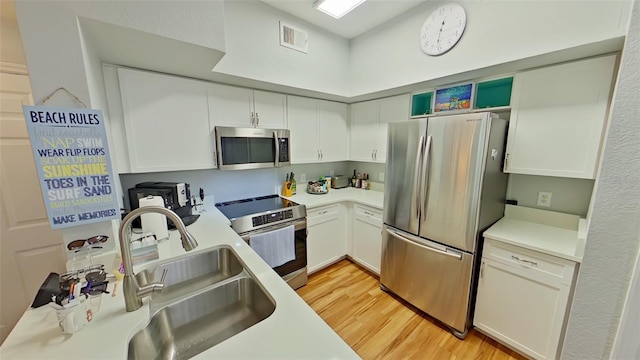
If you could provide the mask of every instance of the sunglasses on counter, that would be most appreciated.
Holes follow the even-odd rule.
[[[85,243],[86,243],[93,247],[94,244],[103,243],[107,241],[109,237],[104,235],[96,235],[98,236],[94,236],[87,239],[82,239],[71,241],[67,246],[68,250],[77,250],[83,247],[84,247]]]

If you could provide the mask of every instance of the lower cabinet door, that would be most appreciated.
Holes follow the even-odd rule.
[[[382,226],[381,213],[377,211],[372,211],[356,206],[356,213],[354,218],[353,231],[353,259],[360,264],[377,275],[381,275],[380,274],[382,239],[381,234]]]
[[[554,359],[558,357],[560,334],[564,321],[569,291],[569,286],[561,283],[554,284],[533,276],[524,269],[483,258],[479,278],[474,320],[474,326],[491,337],[502,342],[520,352],[536,359]]]
[[[308,210],[307,227],[308,227],[307,246],[307,263],[308,273],[313,273],[336,262],[344,257],[346,253],[346,224],[341,205],[333,205],[316,209]]]

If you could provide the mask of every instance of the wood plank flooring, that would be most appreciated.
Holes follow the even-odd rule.
[[[363,359],[495,359],[506,360],[515,359],[520,360],[524,357],[474,330],[462,341],[453,336],[447,329],[418,311],[408,306],[400,299],[380,290],[378,278],[364,269],[348,260],[343,260],[310,276],[308,284],[296,291]]]

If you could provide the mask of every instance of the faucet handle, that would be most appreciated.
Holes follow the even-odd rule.
[[[164,268],[163,271],[160,281],[160,283],[164,284],[168,271],[168,269],[166,268]]]

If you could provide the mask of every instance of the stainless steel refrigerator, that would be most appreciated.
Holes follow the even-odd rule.
[[[481,242],[480,233],[504,215],[507,176],[502,170],[507,122],[493,113],[471,113],[458,115],[438,116],[389,124],[384,205],[384,224],[382,235],[381,287],[397,295],[449,327],[457,337],[464,339],[471,325],[472,305],[474,299]]]

